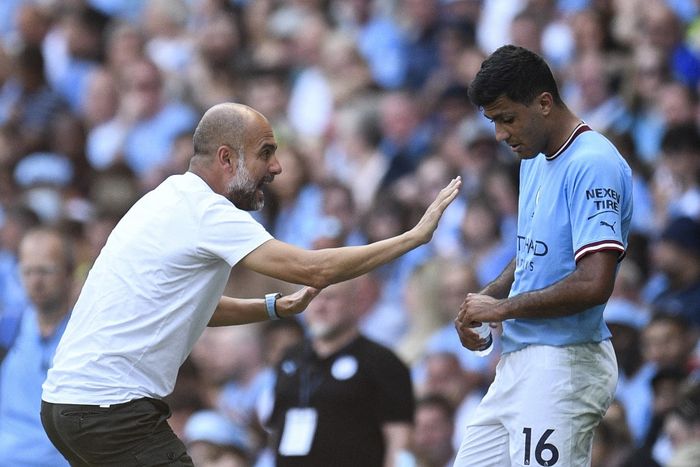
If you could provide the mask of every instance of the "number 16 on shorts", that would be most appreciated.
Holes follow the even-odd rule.
[[[555,465],[559,458],[559,452],[555,445],[547,442],[548,439],[555,430],[553,429],[547,429],[537,438],[538,434],[533,432],[532,428],[528,427],[524,427],[522,432],[524,436],[524,465],[531,465],[531,460],[534,454],[534,459],[537,465],[550,467]],[[535,440],[534,453],[532,452],[533,439]]]

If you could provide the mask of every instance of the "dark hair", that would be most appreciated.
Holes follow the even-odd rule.
[[[453,421],[455,417],[455,408],[444,395],[433,393],[429,393],[420,398],[416,402],[416,412],[419,408],[426,407],[434,407],[439,409],[448,420]]]
[[[691,152],[696,152],[700,151],[700,132],[695,124],[691,122],[673,125],[667,128],[662,138],[661,145],[663,152],[668,153],[677,153],[686,151]]]
[[[499,48],[483,62],[479,71],[469,86],[469,97],[473,104],[481,108],[492,103],[502,95],[513,101],[526,105],[530,104],[537,95],[543,92],[550,92],[556,104],[562,104],[557,85],[551,70],[544,60],[537,54],[521,47],[511,45],[507,45]]]
[[[687,379],[688,374],[683,368],[675,366],[661,368],[655,373],[651,380],[651,385],[654,391],[657,391],[659,384],[666,381],[670,381],[679,384],[683,383]]]
[[[690,330],[691,328],[689,321],[682,315],[668,313],[656,307],[652,311],[652,315],[650,320],[646,327],[648,327],[659,322],[664,323],[668,323],[676,327],[678,332],[684,333]]]

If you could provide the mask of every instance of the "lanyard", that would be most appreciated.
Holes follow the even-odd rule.
[[[313,351],[309,342],[304,351],[304,357],[301,362],[300,375],[299,402],[301,407],[306,407],[310,406],[310,400],[312,396],[319,388],[325,378],[323,368],[316,368],[321,363]]]

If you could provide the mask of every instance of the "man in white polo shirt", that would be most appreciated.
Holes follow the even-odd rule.
[[[247,106],[228,103],[212,107],[202,116],[193,136],[194,153],[187,173],[172,176],[137,202],[114,229],[89,274],[72,315],[43,388],[42,422],[51,440],[72,465],[124,466],[131,465],[193,465],[182,444],[167,424],[169,409],[161,399],[173,390],[178,369],[207,325],[234,325],[299,314],[324,286],[359,276],[429,241],[443,212],[459,191],[459,178],[444,188],[414,228],[396,237],[363,246],[307,251],[276,240],[246,212],[261,208],[265,199],[261,188],[283,170],[274,154],[277,146],[267,118]],[[308,286],[291,295],[268,294],[265,299],[236,299],[222,296],[231,268],[239,262],[245,267],[274,278]]]

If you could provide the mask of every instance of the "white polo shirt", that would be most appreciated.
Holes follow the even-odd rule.
[[[43,387],[43,400],[54,403],[93,404],[116,404],[144,397],[162,398],[173,391],[178,370],[209,321],[228,281],[231,268],[251,251],[273,237],[246,212],[238,209],[227,199],[217,194],[197,175],[188,172],[170,177],[136,203],[115,227],[89,274],[72,314]]]

